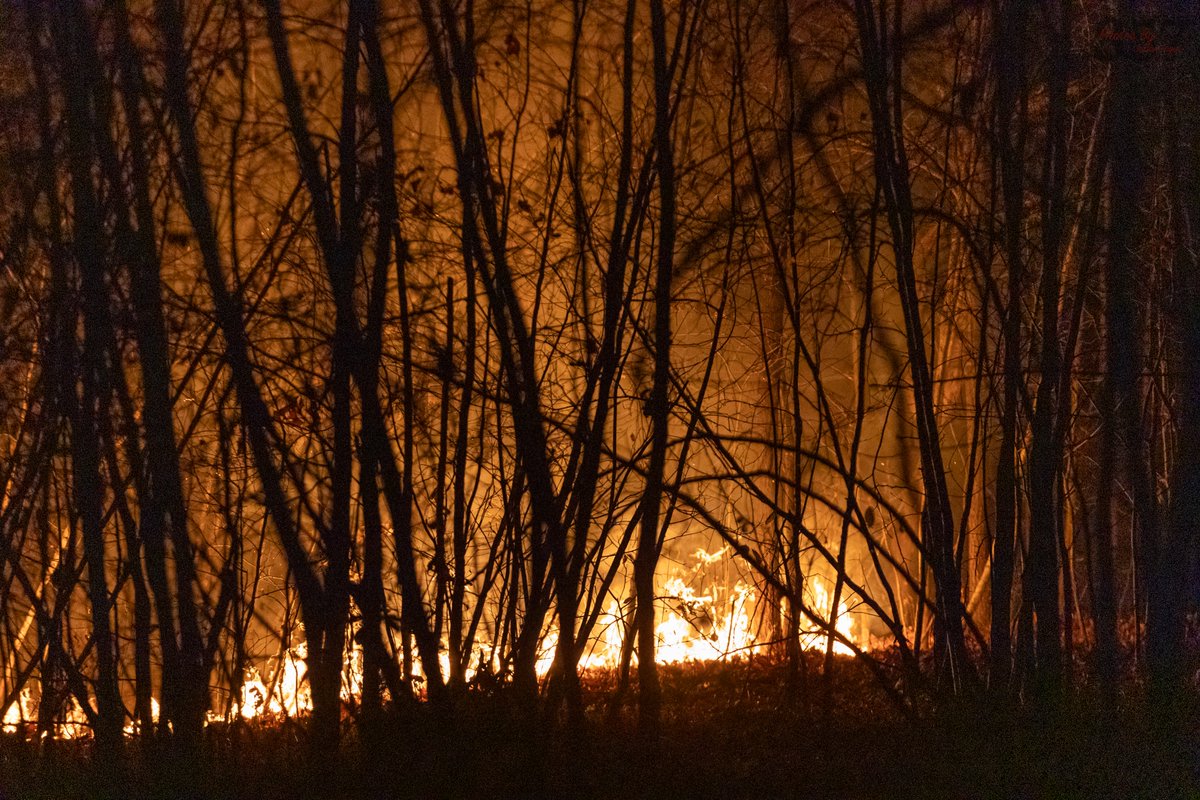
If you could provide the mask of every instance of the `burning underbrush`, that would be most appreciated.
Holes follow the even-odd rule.
[[[969,699],[952,708],[934,705],[936,667],[928,645],[915,656],[872,635],[872,619],[853,594],[816,574],[807,576],[789,647],[777,638],[788,607],[767,604],[760,589],[728,571],[727,552],[699,550],[658,584],[655,646],[662,697],[660,736],[651,742],[639,728],[638,670],[628,608],[614,599],[595,615],[579,663],[583,721],[568,716],[555,663],[559,633],[551,621],[542,634],[536,670],[540,692],[536,701],[516,690],[505,648],[484,634],[474,641],[466,683],[451,690],[448,707],[429,704],[420,660],[411,660],[404,676],[409,688],[371,712],[363,706],[363,652],[351,637],[342,669],[340,751],[314,752],[309,730],[313,707],[303,640],[245,668],[238,682],[215,688],[202,741],[191,751],[127,724],[124,751],[116,763],[93,760],[87,716],[69,696],[49,715],[31,681],[5,710],[0,745],[0,799],[95,797],[297,798],[556,797],[889,797],[1094,796],[1120,785],[1128,797],[1186,797],[1200,740],[1190,728],[1165,739],[1139,704],[1113,711],[1082,701],[1079,706],[1031,717]],[[1102,755],[1115,747],[1130,755],[1123,767]],[[439,667],[449,672],[444,650]]]
[[[572,727],[543,708],[530,714],[508,690],[472,691],[459,697],[450,717],[439,716],[425,703],[402,704],[370,724],[353,703],[345,705],[341,753],[312,753],[303,716],[265,716],[210,724],[199,754],[186,757],[150,739],[130,743],[119,765],[90,762],[86,743],[78,740],[33,742],[9,735],[0,739],[0,796],[44,800],[80,797],[161,798],[406,798],[457,797],[684,798],[843,797],[847,798],[1078,797],[1113,796],[1159,798],[1196,796],[1191,767],[1198,749],[1194,731],[1166,740],[1146,714],[1128,707],[1106,714],[1080,705],[1037,717],[998,713],[980,705],[963,706],[915,721],[898,712],[861,661],[834,655],[826,673],[824,653],[807,652],[799,665],[768,655],[662,665],[663,718],[660,738],[652,745],[637,734],[636,669],[622,701],[620,670],[595,666],[582,674],[587,714],[582,727]]]
[[[659,580],[656,593],[655,660],[671,675],[684,675],[722,664],[741,665],[767,664],[781,656],[783,628],[789,626],[794,649],[788,686],[802,686],[808,669],[795,653],[850,656],[857,651],[879,651],[879,644],[867,632],[871,618],[845,588],[815,573],[803,580],[795,621],[790,622],[787,599],[775,606],[765,600],[762,591],[738,571],[727,546],[714,551],[696,549]],[[289,641],[273,656],[257,659],[241,668],[240,679],[212,688],[206,724],[260,723],[274,725],[307,717],[313,709],[305,641]],[[606,702],[615,709],[629,694],[629,676],[636,673],[637,649],[632,646],[633,606],[616,595],[584,621],[589,633],[579,654],[578,669],[585,684],[598,686],[616,698]],[[2,712],[3,732],[30,737],[70,740],[90,737],[90,723],[74,693],[67,692],[44,708],[36,680],[28,680]],[[493,693],[513,681],[512,651],[486,631],[475,637],[465,664],[465,684],[471,692]],[[351,714],[360,706],[363,692],[364,653],[356,637],[350,635],[341,676],[341,701]],[[560,631],[551,621],[541,636],[535,671],[544,688],[554,680]],[[402,679],[413,699],[426,698],[426,675],[419,658],[409,661]],[[443,640],[438,667],[443,678],[451,673],[449,649]],[[130,738],[142,732],[130,713],[124,731]],[[159,700],[151,698],[151,716],[157,724]],[[728,674],[752,674],[753,670],[734,668]]]

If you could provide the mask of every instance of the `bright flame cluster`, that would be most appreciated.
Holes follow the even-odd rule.
[[[82,738],[89,734],[91,729],[87,718],[75,697],[71,695],[67,699],[65,708],[52,725],[49,731],[43,732],[43,737],[65,740]],[[37,703],[28,684],[21,691],[17,699],[5,710],[0,728],[5,733],[19,733],[25,726],[33,724],[39,719]],[[153,707],[157,714],[157,702],[153,701]],[[127,733],[133,734],[132,729],[127,728]]]
[[[729,588],[707,578],[708,569],[727,557],[728,547],[711,553],[700,548],[692,554],[693,566],[665,580],[656,596],[661,617],[656,626],[656,660],[665,663],[720,661],[757,654],[767,648],[757,637],[755,589],[738,580]],[[306,676],[306,646],[302,643],[287,650],[266,675],[251,666],[227,713],[208,712],[209,723],[302,716],[312,710],[312,699]],[[839,636],[832,643],[834,653],[850,655],[855,652],[846,642],[855,642],[854,620],[844,599],[839,599],[836,616],[831,619],[832,594],[827,580],[813,574],[805,582],[803,594],[806,613],[801,614],[800,646],[809,650],[824,649],[829,642],[828,627],[832,621]],[[614,599],[596,619],[595,636],[578,664],[584,669],[610,669],[619,666],[632,619]],[[35,699],[27,686],[3,714],[2,728],[5,733],[17,733],[38,717]],[[354,644],[346,655],[341,692],[343,702],[352,703],[361,695],[363,672],[362,649]],[[89,732],[88,720],[73,696],[49,735],[62,739],[80,738]],[[472,680],[481,666],[487,665],[495,674],[500,668],[495,646],[485,642],[475,644],[467,677]],[[559,632],[551,626],[543,637],[536,669],[539,677],[546,677],[554,663]],[[440,657],[443,674],[449,670],[449,658],[444,647]],[[152,701],[153,718],[158,719],[158,702]],[[422,677],[419,663],[414,665],[415,677]],[[137,730],[131,723],[125,732],[132,736]]]

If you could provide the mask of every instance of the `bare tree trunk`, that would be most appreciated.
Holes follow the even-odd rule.
[[[1139,384],[1142,367],[1142,353],[1136,295],[1140,271],[1134,256],[1141,230],[1139,205],[1144,182],[1143,130],[1147,122],[1138,107],[1147,91],[1143,67],[1131,44],[1121,46],[1113,70],[1111,136],[1110,213],[1106,295],[1106,355],[1111,407],[1104,416],[1116,439],[1109,444],[1117,463],[1103,465],[1128,479],[1133,502],[1132,515],[1134,568],[1132,574],[1139,587],[1145,587],[1157,557],[1157,505],[1144,453]],[[1124,0],[1119,5],[1118,22],[1127,30],[1136,30],[1136,0]],[[1142,610],[1135,600],[1135,619],[1140,619]],[[1111,536],[1100,528],[1100,537]]]
[[[327,559],[322,602],[315,629],[306,624],[310,686],[312,690],[314,743],[321,747],[336,743],[339,733],[341,672],[345,646],[345,627],[348,610],[353,466],[351,377],[357,357],[357,326],[354,303],[354,280],[360,233],[356,146],[357,142],[356,114],[357,86],[364,9],[362,2],[350,2],[342,67],[342,106],[338,170],[340,219],[334,212],[332,188],[322,175],[304,116],[299,88],[292,68],[279,1],[267,3],[267,25],[301,173],[312,200],[318,238],[334,298],[335,316],[331,361],[333,447],[331,471],[332,515],[323,535]]]
[[[993,539],[991,593],[990,680],[992,688],[1002,693],[1008,690],[1012,665],[1011,606],[1017,533],[1017,513],[1020,497],[1015,454],[1018,435],[1019,394],[1023,378],[1021,368],[1021,312],[1023,288],[1024,256],[1022,249],[1022,228],[1024,217],[1025,132],[1027,113],[1027,93],[1025,85],[1025,30],[1028,8],[1025,0],[1004,3],[996,24],[998,30],[995,51],[998,64],[996,111],[998,150],[1004,210],[1004,239],[1008,276],[1007,304],[1003,316],[1003,394],[1001,416],[1001,432],[996,475],[996,527]],[[1017,108],[1014,129],[1013,107]]]
[[[1177,330],[1180,379],[1178,408],[1178,446],[1172,471],[1170,507],[1149,593],[1147,624],[1147,653],[1152,695],[1162,709],[1178,711],[1176,700],[1185,686],[1187,663],[1185,642],[1188,602],[1195,599],[1197,545],[1200,540],[1200,442],[1200,319],[1200,220],[1200,98],[1197,93],[1200,22],[1200,11],[1193,7],[1179,15],[1184,31],[1182,53],[1174,57],[1182,69],[1167,101],[1170,138],[1167,145],[1175,238],[1172,268],[1178,293],[1168,311],[1170,322]],[[1164,720],[1177,725],[1178,718]]]
[[[1070,22],[1065,1],[1045,6],[1047,29],[1053,32],[1048,70],[1049,106],[1043,173],[1042,242],[1043,260],[1040,290],[1042,309],[1041,375],[1031,429],[1029,465],[1030,475],[1030,545],[1025,570],[1026,592],[1036,618],[1037,684],[1049,697],[1057,694],[1062,678],[1059,567],[1061,496],[1061,433],[1057,417],[1060,372],[1059,309],[1067,159],[1067,60],[1070,49]]]
[[[146,136],[141,117],[141,101],[144,91],[141,68],[129,34],[129,24],[123,3],[118,3],[121,88],[129,134],[132,165],[133,206],[137,222],[130,285],[132,290],[143,387],[143,421],[146,433],[146,453],[150,476],[149,496],[144,500],[143,539],[154,539],[155,557],[161,560],[163,529],[169,530],[173,550],[175,583],[174,602],[167,598],[160,604],[160,638],[171,637],[163,646],[172,666],[164,682],[178,698],[173,698],[169,715],[176,736],[187,744],[195,744],[201,735],[208,703],[208,670],[193,595],[196,567],[188,533],[188,512],[184,497],[172,412],[170,364],[161,294],[162,286],[149,179],[149,161],[144,145]],[[177,617],[181,639],[176,645],[174,619],[164,613],[172,610]],[[162,581],[165,587],[165,565],[160,565]]]
[[[377,31],[377,3],[367,1],[363,17],[371,102],[380,141],[379,181],[380,223],[377,232],[375,302],[379,304],[369,313],[373,339],[369,340],[371,357],[360,360],[356,375],[363,417],[362,436],[371,458],[376,460],[396,537],[396,566],[402,594],[402,619],[407,630],[415,634],[430,697],[439,704],[445,699],[439,659],[437,635],[430,627],[419,584],[411,535],[411,456],[407,454],[404,464],[406,476],[401,479],[389,441],[378,392],[380,341],[386,274],[382,271],[392,248],[401,293],[409,259],[408,245],[398,229],[398,205],[395,192],[396,160],[391,93]],[[411,426],[411,392],[406,392],[406,429]],[[406,326],[404,347],[411,348],[410,334]],[[408,349],[404,362],[408,370],[411,353]],[[404,314],[407,297],[402,294],[400,298]]]
[[[464,641],[464,621],[467,580],[468,520],[469,513],[466,483],[468,444],[475,378],[476,316],[476,294],[474,268],[469,255],[465,260],[465,287],[464,310],[466,317],[466,329],[463,344],[463,361],[462,386],[458,398],[458,413],[453,460],[453,528],[452,537],[454,577],[451,591],[449,632],[451,653],[449,682],[461,688],[465,681],[471,651],[468,643]]]
[[[870,0],[856,0],[855,6],[874,133],[876,180],[882,187],[888,213],[905,327],[921,460],[925,507],[923,516],[937,598],[940,650],[945,655],[940,668],[956,694],[974,684],[974,672],[967,653],[963,631],[963,608],[958,571],[954,556],[955,529],[933,401],[932,377],[925,342],[913,260],[913,212],[901,108],[900,2],[896,4],[894,24],[889,25],[884,2],[877,12]]]
[[[660,203],[657,260],[653,293],[654,309],[653,347],[654,360],[653,381],[646,409],[652,428],[650,453],[642,504],[641,526],[635,560],[635,581],[638,613],[637,624],[640,728],[645,736],[657,738],[660,722],[661,693],[655,657],[654,579],[659,553],[659,520],[671,409],[668,396],[671,365],[671,298],[676,236],[676,195],[674,151],[671,118],[671,74],[668,68],[668,52],[665,9],[661,0],[650,0],[653,59],[655,120],[654,139],[657,154],[658,190]]]
[[[283,489],[283,475],[272,451],[272,442],[277,439],[272,418],[258,386],[250,357],[243,299],[228,289],[201,162],[200,149],[188,92],[186,49],[184,44],[182,11],[177,0],[165,0],[157,5],[158,26],[164,40],[166,100],[178,139],[178,170],[184,206],[196,234],[201,258],[216,313],[216,320],[225,340],[225,358],[231,372],[245,430],[264,496],[264,504],[283,549],[300,598],[301,614],[306,632],[320,632],[326,624],[324,591],[301,541],[290,503]]]
[[[104,518],[105,489],[100,471],[102,431],[111,424],[108,418],[113,391],[111,370],[120,369],[112,325],[104,259],[109,250],[105,238],[102,212],[92,176],[96,158],[92,128],[96,124],[84,81],[71,79],[63,80],[68,137],[67,143],[74,222],[71,253],[79,273],[83,326],[82,357],[76,362],[73,344],[71,358],[79,372],[83,396],[77,396],[75,373],[68,370],[60,389],[71,427],[74,501],[82,528],[97,669],[95,743],[102,758],[111,758],[119,750],[124,712],[117,683],[117,662],[112,621],[112,604],[107,575],[108,549]],[[54,36],[62,75],[81,69],[81,55],[91,34],[80,8],[74,6],[55,20]]]
[[[561,570],[565,532],[561,517],[561,500],[551,471],[535,361],[534,344],[511,271],[497,207],[497,198],[475,96],[476,64],[473,21],[468,13],[465,23],[448,1],[420,0],[421,16],[430,48],[441,104],[448,124],[458,170],[458,191],[464,207],[463,248],[478,271],[487,296],[500,350],[506,392],[510,407],[519,462],[526,484],[532,514],[526,606],[514,660],[515,683],[528,708],[534,707],[537,694],[536,664],[547,607],[547,578],[551,570]]]

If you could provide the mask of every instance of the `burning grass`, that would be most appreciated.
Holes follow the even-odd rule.
[[[662,736],[652,747],[637,735],[633,685],[623,702],[613,703],[619,676],[611,669],[592,669],[583,675],[588,717],[582,729],[570,730],[558,720],[527,716],[508,692],[472,692],[459,699],[452,723],[437,719],[423,703],[400,708],[369,728],[348,708],[344,746],[339,757],[309,752],[302,718],[256,719],[209,725],[201,757],[186,758],[147,742],[131,742],[123,765],[91,763],[84,741],[47,741],[40,746],[7,735],[0,746],[0,797],[29,799],[194,797],[201,798],[434,798],[439,797],[694,798],[833,797],[855,798],[1118,797],[1172,798],[1200,796],[1195,773],[1200,739],[1192,726],[1166,736],[1143,709],[1131,706],[1105,712],[1084,701],[1038,717],[1000,714],[981,706],[961,706],[914,720],[898,712],[862,664],[837,656],[827,677],[821,673],[823,654],[809,653],[802,671],[763,656],[733,661],[663,665],[664,714]],[[1190,703],[1179,717],[1196,719]]]

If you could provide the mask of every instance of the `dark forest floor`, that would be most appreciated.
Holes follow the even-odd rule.
[[[664,722],[659,745],[650,749],[637,734],[631,708],[610,715],[604,706],[613,691],[611,674],[588,675],[587,696],[594,699],[584,730],[570,736],[516,714],[504,698],[472,695],[459,704],[453,725],[435,725],[424,708],[391,717],[380,730],[372,756],[355,734],[349,733],[339,760],[309,752],[299,723],[210,728],[207,756],[187,762],[132,746],[123,766],[90,764],[84,744],[60,743],[44,749],[7,735],[0,745],[0,798],[247,798],[251,800],[310,798],[701,798],[1200,798],[1200,719],[1192,699],[1175,716],[1185,721],[1170,734],[1137,703],[1109,711],[1081,698],[1051,714],[1000,714],[979,706],[930,712],[915,722],[898,713],[862,669],[842,661],[829,682],[810,675],[807,691],[796,691],[785,668],[762,662],[664,667]]]

